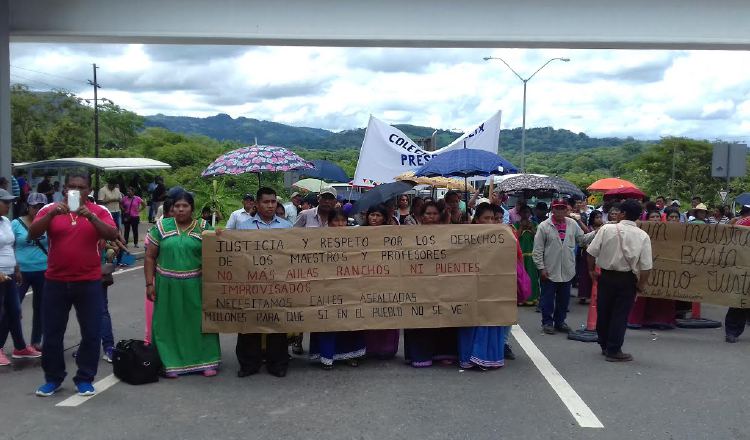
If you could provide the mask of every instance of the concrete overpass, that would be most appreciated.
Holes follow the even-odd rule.
[[[9,42],[35,42],[144,43],[346,46],[417,47],[607,48],[636,49],[705,49],[746,50],[750,48],[750,2],[742,0],[571,0],[564,2],[557,0],[385,0],[366,2],[346,0],[77,0],[0,0],[0,175],[10,175],[10,144]]]

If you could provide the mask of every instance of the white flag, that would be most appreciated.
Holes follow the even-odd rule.
[[[478,149],[488,151],[497,155],[498,152],[501,118],[501,109],[495,114],[490,119],[468,131],[463,135],[447,146],[436,151],[432,154],[438,154],[442,152],[464,147],[464,140],[466,144],[466,148]]]
[[[374,117],[370,116],[353,181],[353,186],[370,186],[374,184],[379,184],[393,182],[395,177],[405,172],[414,170],[426,164],[434,153],[425,151],[398,129]]]
[[[459,148],[463,148],[465,139],[467,148],[480,149],[497,154],[499,139],[501,111],[497,111],[490,119],[469,131],[449,145],[434,152],[425,151],[398,129],[376,118],[371,115],[366,131],[353,181],[353,186],[370,186],[378,184],[393,182],[396,176],[409,171],[414,171],[426,164],[434,155]]]

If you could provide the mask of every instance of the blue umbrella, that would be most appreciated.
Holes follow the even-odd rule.
[[[743,193],[735,198],[735,202],[736,204],[745,205],[750,205],[750,193]]]
[[[423,176],[430,177],[440,176],[449,177],[462,177],[467,178],[473,176],[487,176],[491,174],[495,174],[499,175],[517,172],[517,168],[504,158],[496,154],[483,150],[464,148],[441,153],[435,156],[425,165],[417,170],[415,174],[418,178]]]
[[[346,173],[341,167],[330,161],[324,160],[315,160],[311,162],[314,164],[314,169],[304,170],[301,175],[322,180],[337,182],[349,182],[349,178]]]

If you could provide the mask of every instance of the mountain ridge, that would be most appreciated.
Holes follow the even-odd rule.
[[[356,128],[336,132],[320,128],[294,126],[276,122],[244,117],[232,118],[229,114],[220,113],[216,115],[203,118],[157,114],[144,117],[144,127],[161,127],[178,133],[204,135],[222,141],[234,141],[247,144],[257,143],[321,150],[334,150],[360,147],[364,138],[365,128]],[[631,137],[624,138],[610,137],[598,138],[590,137],[584,133],[577,133],[564,129],[557,129],[550,127],[527,128],[526,147],[538,152],[548,152],[616,146],[637,142],[651,143],[656,141],[638,141]],[[405,124],[394,125],[413,139],[428,138],[435,132],[438,149],[458,138],[461,134],[449,130]],[[500,136],[501,151],[515,152],[520,150],[521,136],[521,127],[510,129],[502,129]]]

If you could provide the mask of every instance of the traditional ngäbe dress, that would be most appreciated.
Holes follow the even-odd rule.
[[[428,367],[432,365],[434,361],[455,361],[458,357],[458,329],[454,327],[438,328],[404,329],[404,344],[405,358],[414,368]]]
[[[532,230],[530,231],[526,229],[520,232],[520,222],[515,222],[514,227],[516,230],[523,257],[524,267],[531,281],[532,294],[527,300],[525,304],[528,305],[534,305],[538,302],[540,291],[539,272],[533,260],[532,254],[534,245],[534,238],[538,224],[532,220]]]
[[[202,241],[201,232],[212,228],[205,220],[194,221],[186,230],[180,232],[174,218],[165,218],[157,221],[156,227],[152,228],[148,236],[149,246],[159,246],[155,279],[156,299],[154,306],[152,329],[152,336],[167,374],[184,374],[218,369],[220,363],[220,346],[218,333],[204,334],[201,327],[202,319]]]
[[[365,335],[363,331],[339,331],[337,332],[319,332],[310,334],[310,346],[309,351],[310,359],[314,361],[319,361],[324,365],[333,365],[334,361],[357,359],[365,356],[366,351],[365,346]]]

